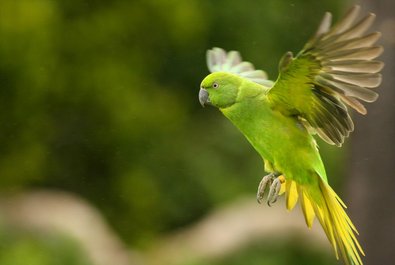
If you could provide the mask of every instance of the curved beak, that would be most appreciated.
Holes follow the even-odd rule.
[[[207,91],[203,88],[201,88],[199,92],[199,100],[200,104],[204,107],[206,104],[210,103],[209,99],[209,95]]]

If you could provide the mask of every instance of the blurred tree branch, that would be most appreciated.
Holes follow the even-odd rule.
[[[41,190],[7,197],[3,195],[0,201],[0,215],[9,225],[21,228],[45,232],[65,233],[78,241],[94,264],[101,265],[126,265],[135,264],[133,255],[125,246],[106,223],[103,219],[102,215],[93,207],[85,201],[78,197],[68,193],[56,191],[47,191]]]
[[[324,234],[319,225],[315,225],[311,230],[307,229],[301,211],[298,206],[290,213],[285,212],[282,199],[273,207],[269,208],[264,205],[259,205],[252,196],[237,200],[226,206],[213,212],[205,218],[196,224],[186,228],[164,238],[148,252],[149,264],[153,265],[166,264],[182,264],[183,261],[189,261],[211,259],[227,255],[258,240],[270,240],[275,239],[288,238],[295,234],[301,237],[304,244],[319,245],[324,249],[331,250]]]
[[[214,258],[224,256],[255,241],[286,238],[295,235],[302,238],[305,244],[320,245],[324,249],[331,250],[323,233],[317,224],[310,230],[306,228],[300,209],[296,209],[290,213],[285,212],[282,199],[275,207],[269,208],[256,203],[253,197],[243,198],[213,212],[199,222],[163,238],[146,251],[132,251],[127,248],[107,224],[100,213],[85,201],[73,195],[67,193],[54,191],[36,191],[0,199],[0,213],[3,219],[15,226],[41,231],[67,233],[77,240],[83,247],[93,262],[98,265],[120,265],[143,264],[155,265],[164,264],[181,264],[188,261]]]

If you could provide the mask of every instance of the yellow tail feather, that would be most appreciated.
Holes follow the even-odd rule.
[[[307,226],[310,228],[316,215],[331,244],[335,252],[337,260],[341,255],[347,265],[362,265],[362,261],[359,253],[365,255],[359,243],[356,238],[354,233],[359,234],[343,208],[347,208],[344,203],[327,183],[318,177],[318,186],[300,185],[292,180],[287,180],[285,184],[286,198],[286,206],[289,211],[294,207],[299,197]]]
[[[296,182],[291,180],[286,180],[286,207],[289,211],[292,210],[297,202],[298,198],[298,194],[296,184]]]

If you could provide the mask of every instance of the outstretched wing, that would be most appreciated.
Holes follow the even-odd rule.
[[[353,108],[362,114],[366,114],[366,109],[359,101],[374,102],[379,95],[371,89],[377,87],[381,82],[381,76],[378,72],[384,67],[382,62],[373,60],[381,54],[384,48],[374,45],[381,35],[378,31],[366,35],[365,33],[374,21],[375,15],[371,13],[359,20],[357,18],[360,7],[355,5],[338,23],[331,28],[331,13],[326,13],[315,35],[294,59],[289,51],[281,60],[279,68],[280,73],[276,82],[267,95],[275,108],[287,115],[297,116],[307,127],[313,130],[326,142],[340,146],[353,129],[353,124],[345,104]]]
[[[207,51],[207,65],[211,73],[216,72],[227,72],[235,74],[254,82],[262,85],[269,88],[273,86],[274,82],[270,80],[268,80],[266,72],[260,70],[256,70],[253,65],[249,62],[243,61],[238,51],[233,51],[227,52],[220,48],[216,47]]]

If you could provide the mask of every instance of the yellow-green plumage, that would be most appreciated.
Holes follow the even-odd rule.
[[[373,21],[375,15],[371,14],[354,23],[360,7],[356,6],[337,24],[330,29],[330,13],[326,14],[316,34],[294,59],[291,52],[284,56],[279,65],[280,74],[276,82],[270,81],[262,70],[255,70],[252,64],[242,61],[240,55],[233,51],[228,53],[218,48],[208,51],[208,65],[211,72],[202,82],[199,97],[201,103],[214,105],[241,131],[264,160],[266,171],[281,174],[285,179],[283,186],[286,196],[286,208],[292,210],[299,198],[308,228],[312,226],[314,218],[318,219],[334,249],[337,257],[342,256],[346,264],[362,264],[360,253],[365,255],[355,236],[357,231],[344,210],[345,205],[328,184],[326,173],[313,136],[315,133],[328,143],[340,146],[354,128],[346,104],[364,115],[366,110],[359,100],[373,102],[378,96],[371,88],[378,86],[382,80],[379,72],[383,66],[382,62],[372,60],[382,52],[382,48],[373,45],[380,35],[379,33],[364,34]]]

